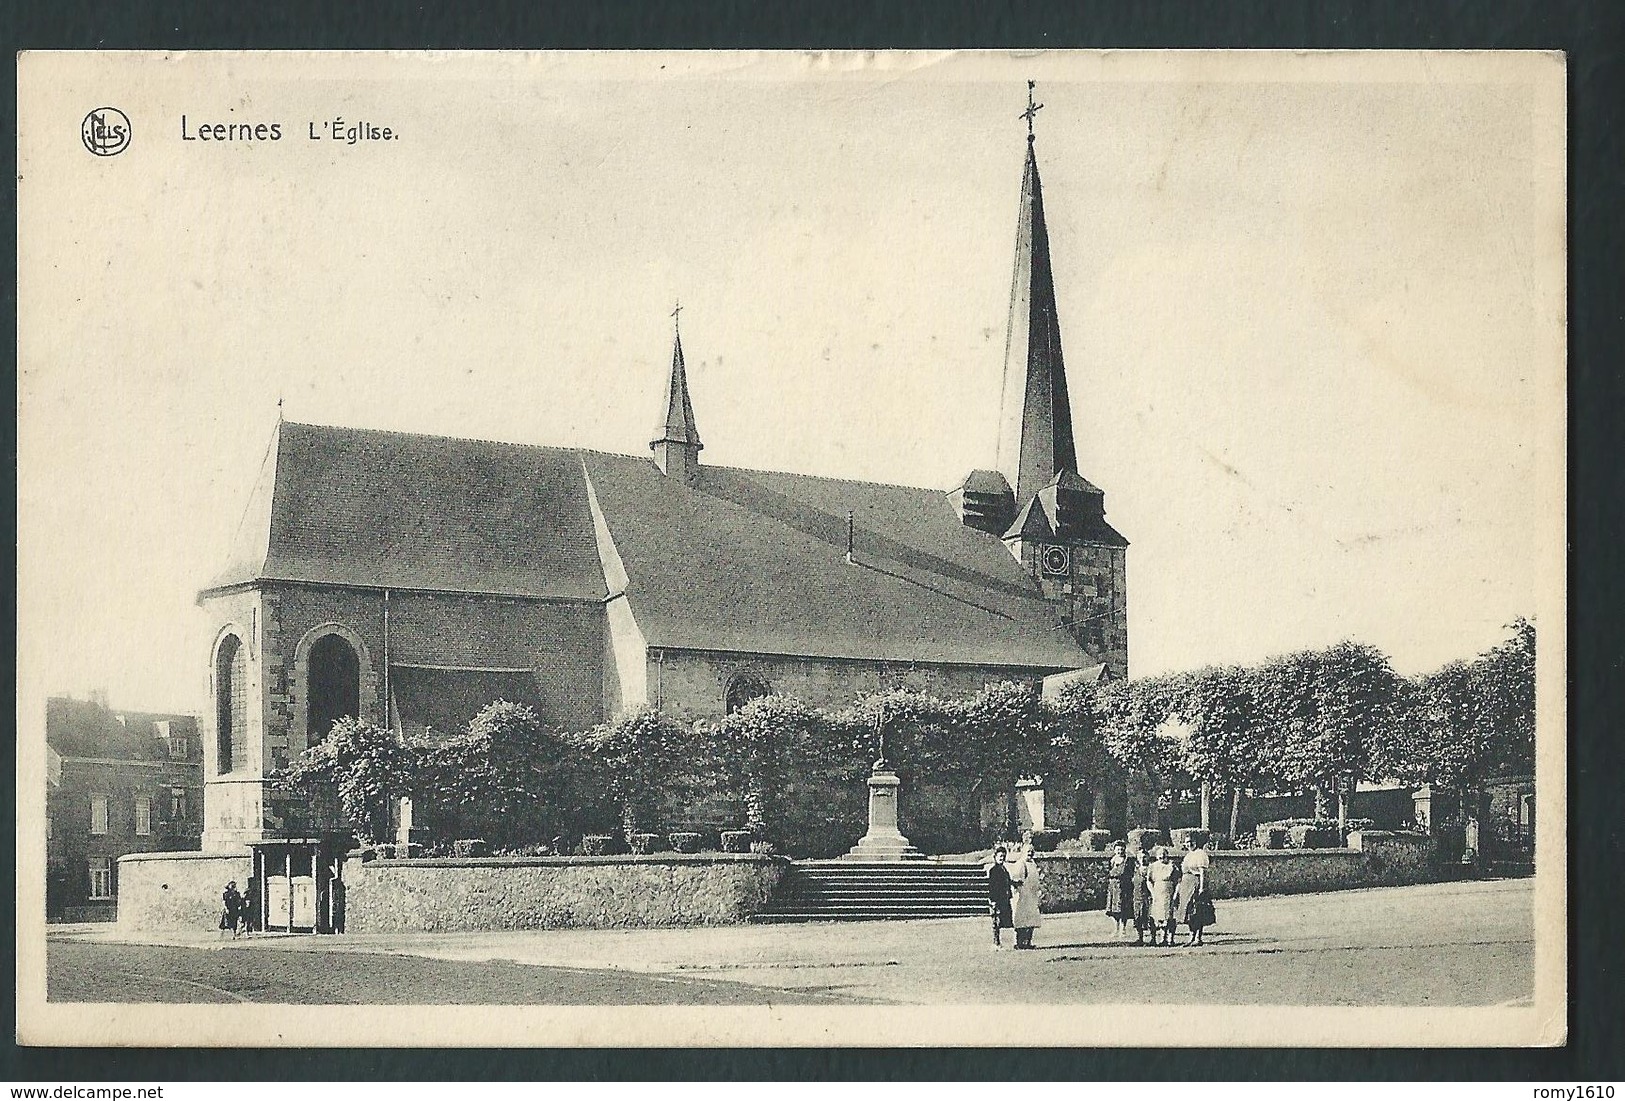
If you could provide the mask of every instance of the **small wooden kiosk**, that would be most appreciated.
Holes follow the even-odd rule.
[[[249,926],[252,930],[298,933],[331,933],[344,931],[343,869],[348,839],[329,836],[267,840],[252,843],[252,877],[249,894],[250,909]]]

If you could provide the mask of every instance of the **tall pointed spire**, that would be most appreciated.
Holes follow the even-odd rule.
[[[1028,108],[1020,116],[1028,123],[1028,139],[1021,191],[1015,262],[1009,309],[997,466],[1014,488],[1017,505],[1029,500],[1061,471],[1075,471],[1077,465],[1040,178],[1034,148],[1033,118],[1042,105],[1032,102],[1033,82],[1029,81]]]
[[[680,303],[674,307],[674,341],[671,365],[665,397],[663,421],[656,427],[655,436],[650,445],[657,464],[664,473],[691,485],[695,479],[699,462],[698,453],[703,447],[698,431],[690,398],[679,328],[677,321],[682,308]]]

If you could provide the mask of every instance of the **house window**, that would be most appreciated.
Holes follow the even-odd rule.
[[[173,821],[183,821],[187,816],[187,809],[186,792],[184,788],[172,788],[170,794],[170,816]]]
[[[172,737],[169,742],[169,753],[171,758],[176,759],[186,759],[189,750],[187,739],[179,737]]]
[[[134,815],[136,836],[149,836],[151,832],[151,797],[146,795],[138,795],[135,800]]]
[[[112,879],[112,862],[110,857],[101,856],[89,858],[89,877],[90,883],[89,896],[90,900],[109,900],[113,898]]]
[[[109,826],[108,805],[108,797],[100,795],[91,796],[91,833],[97,835],[104,835],[108,833]]]

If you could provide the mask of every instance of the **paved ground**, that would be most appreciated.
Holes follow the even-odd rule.
[[[1533,985],[1532,880],[1504,880],[1218,902],[1219,920],[1205,948],[1150,949],[1113,940],[1111,923],[1100,912],[1047,916],[1033,953],[993,952],[983,919],[640,930],[566,930],[499,933],[261,937],[222,942],[210,934],[138,944],[121,942],[110,927],[58,927],[48,951],[49,998],[67,1001],[248,1001],[286,1003],[693,1004],[969,1003],[1018,1002],[1340,1005],[1527,1005]]]

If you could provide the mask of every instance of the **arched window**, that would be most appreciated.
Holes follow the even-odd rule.
[[[246,659],[241,642],[235,635],[227,635],[219,645],[216,656],[215,685],[217,731],[218,773],[227,775],[243,763],[246,755],[247,719],[247,680]]]
[[[771,694],[771,689],[761,678],[751,674],[739,674],[729,682],[725,696],[725,712],[729,714],[739,710],[752,700]]]
[[[353,646],[341,634],[327,634],[318,639],[310,648],[308,659],[307,686],[308,698],[306,732],[308,745],[314,745],[325,739],[331,732],[334,722],[347,717],[360,717],[360,660]]]

